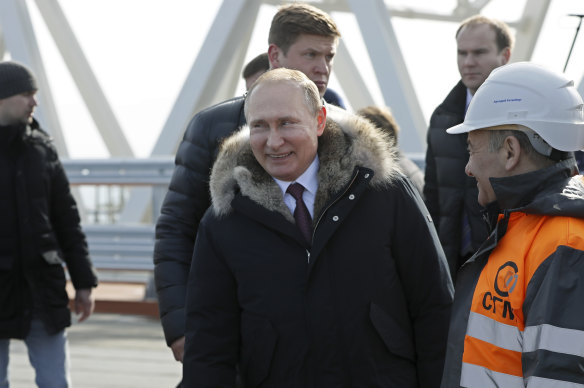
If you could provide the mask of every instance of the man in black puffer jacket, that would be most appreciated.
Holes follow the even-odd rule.
[[[68,307],[69,299],[66,290],[66,280],[63,265],[66,265],[76,291],[75,309],[80,315],[79,322],[85,319],[93,312],[92,288],[97,285],[97,279],[89,258],[86,240],[80,226],[80,220],[75,201],[70,191],[67,178],[49,137],[32,117],[35,105],[36,81],[28,69],[17,62],[0,62],[0,188],[0,298],[0,387],[8,387],[7,372],[10,339],[24,339],[29,353],[29,359],[36,372],[36,384],[41,387],[68,387],[68,355],[65,328],[71,325],[71,314]]]
[[[435,223],[439,237],[448,261],[453,281],[459,267],[475,252],[488,235],[487,227],[481,216],[481,208],[477,201],[478,192],[475,181],[464,173],[469,158],[466,141],[466,134],[448,135],[445,130],[463,122],[466,109],[473,95],[488,76],[492,70],[508,62],[513,41],[508,28],[503,22],[477,15],[462,22],[456,33],[458,56],[458,64],[461,80],[452,90],[441,105],[437,107],[431,117],[427,138],[427,145],[424,194],[426,205]]]
[[[168,346],[172,349],[175,359],[182,362],[184,349],[186,283],[191,263],[195,239],[200,220],[210,204],[209,189],[209,176],[220,142],[245,124],[243,109],[245,97],[237,97],[201,111],[190,122],[177,152],[175,170],[156,227],[156,242],[154,254],[155,278],[162,324]],[[271,68],[286,67],[302,71],[316,84],[322,97],[326,90],[340,33],[331,17],[315,7],[304,4],[289,4],[281,7],[273,18],[270,30],[268,54]]]

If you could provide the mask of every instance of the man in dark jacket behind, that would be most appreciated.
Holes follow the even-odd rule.
[[[212,205],[200,222],[188,284],[185,358],[183,368],[185,387],[234,387],[237,364],[245,387],[351,388],[356,387],[439,387],[442,372],[448,322],[453,289],[447,265],[434,228],[418,192],[399,171],[394,148],[385,134],[366,120],[345,112],[328,115],[315,86],[302,72],[278,68],[262,75],[250,89],[244,111],[249,125],[225,140],[213,169],[210,182]]]
[[[97,285],[97,279],[89,259],[86,240],[80,226],[80,221],[75,201],[71,194],[67,178],[49,137],[32,117],[35,106],[36,80],[28,68],[16,62],[0,62],[0,292],[0,387],[8,387],[7,371],[10,339],[23,339],[27,347],[30,361],[36,372],[36,382],[39,387],[67,387],[69,383],[68,356],[65,328],[71,323],[63,264],[67,268],[76,291],[75,300],[75,312],[80,314],[79,321],[85,320],[93,311],[92,288]]]
[[[201,111],[190,121],[176,155],[176,167],[156,227],[156,241],[154,254],[155,276],[162,325],[167,343],[172,350],[176,360],[182,361],[184,345],[184,309],[187,277],[191,262],[195,238],[200,220],[210,204],[209,191],[209,175],[220,141],[229,136],[246,122],[243,112],[244,97],[237,97]],[[273,18],[269,36],[268,56],[272,68],[286,67],[302,71],[316,84],[322,97],[326,90],[340,34],[334,22],[329,15],[310,5],[296,3],[281,7]]]
[[[487,229],[481,215],[481,208],[477,202],[477,189],[474,180],[465,175],[464,169],[468,159],[466,140],[466,133],[454,136],[446,134],[446,129],[462,122],[468,105],[473,95],[488,76],[492,70],[507,63],[510,57],[513,41],[507,25],[500,21],[477,15],[462,22],[456,33],[458,66],[461,80],[452,90],[441,105],[432,114],[427,135],[427,147],[424,192],[425,202],[434,221],[454,280],[458,269],[476,250],[487,237]]]

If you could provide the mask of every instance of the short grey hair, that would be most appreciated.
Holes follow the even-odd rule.
[[[556,162],[548,157],[537,152],[531,143],[527,134],[519,130],[488,130],[489,135],[488,138],[488,152],[496,152],[501,149],[506,138],[510,136],[515,137],[518,141],[522,151],[524,152],[528,158],[538,166],[543,167],[550,166]]]
[[[285,68],[279,68],[270,70],[261,75],[253,84],[247,94],[246,101],[250,99],[258,86],[264,83],[270,83],[289,82],[297,84],[303,90],[306,104],[310,111],[316,116],[323,106],[319,91],[314,82],[309,79],[305,74],[297,70],[293,70]],[[247,120],[248,117],[248,104],[244,104],[244,113]]]

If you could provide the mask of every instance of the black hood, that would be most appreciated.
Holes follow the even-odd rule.
[[[487,206],[487,212],[492,215],[493,211],[499,213],[505,210],[509,212],[518,211],[529,214],[534,214],[579,217],[584,217],[584,176],[574,174],[576,164],[574,159],[567,159],[547,168],[509,177],[497,178],[489,178],[497,199],[496,202]]]

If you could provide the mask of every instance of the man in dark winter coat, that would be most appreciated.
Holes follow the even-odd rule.
[[[0,62],[0,181],[0,319],[0,387],[8,387],[7,371],[10,339],[23,339],[27,347],[30,361],[36,372],[36,382],[39,387],[67,387],[69,383],[68,354],[65,330],[71,323],[63,264],[66,265],[76,291],[75,300],[75,312],[80,314],[79,321],[85,320],[93,312],[92,288],[97,285],[97,279],[89,259],[86,240],[80,226],[80,221],[75,201],[70,192],[68,180],[49,137],[32,117],[35,106],[36,80],[28,68],[16,62]]]
[[[245,123],[243,111],[244,97],[237,97],[201,111],[190,122],[177,152],[175,170],[156,227],[156,242],[154,254],[155,276],[162,325],[167,343],[171,348],[176,360],[182,361],[184,345],[184,309],[187,277],[191,262],[195,238],[200,220],[210,204],[209,191],[209,175],[220,141],[230,135]],[[329,15],[310,5],[297,3],[281,7],[273,18],[269,36],[268,56],[271,68],[286,67],[302,71],[316,84],[322,97],[326,90],[340,34],[334,22]]]
[[[185,357],[183,371],[185,387],[234,387],[237,364],[246,387],[438,387],[442,370],[448,319],[453,289],[447,265],[428,214],[417,191],[399,171],[394,149],[386,135],[366,120],[342,111],[328,117],[315,85],[300,71],[277,68],[262,75],[248,93],[245,112],[248,125],[225,141],[213,168],[210,183],[212,202],[199,227],[188,285]]]
[[[477,191],[476,184],[472,178],[466,176],[464,169],[468,159],[466,140],[466,133],[454,136],[446,134],[446,129],[463,122],[466,110],[471,98],[493,69],[505,64],[509,61],[513,42],[508,27],[503,22],[478,15],[465,20],[456,32],[458,67],[462,79],[452,90],[441,105],[432,114],[427,135],[427,147],[424,192],[425,202],[434,221],[454,279],[458,269],[478,248],[488,235],[487,228],[482,219],[480,206],[477,201]]]

